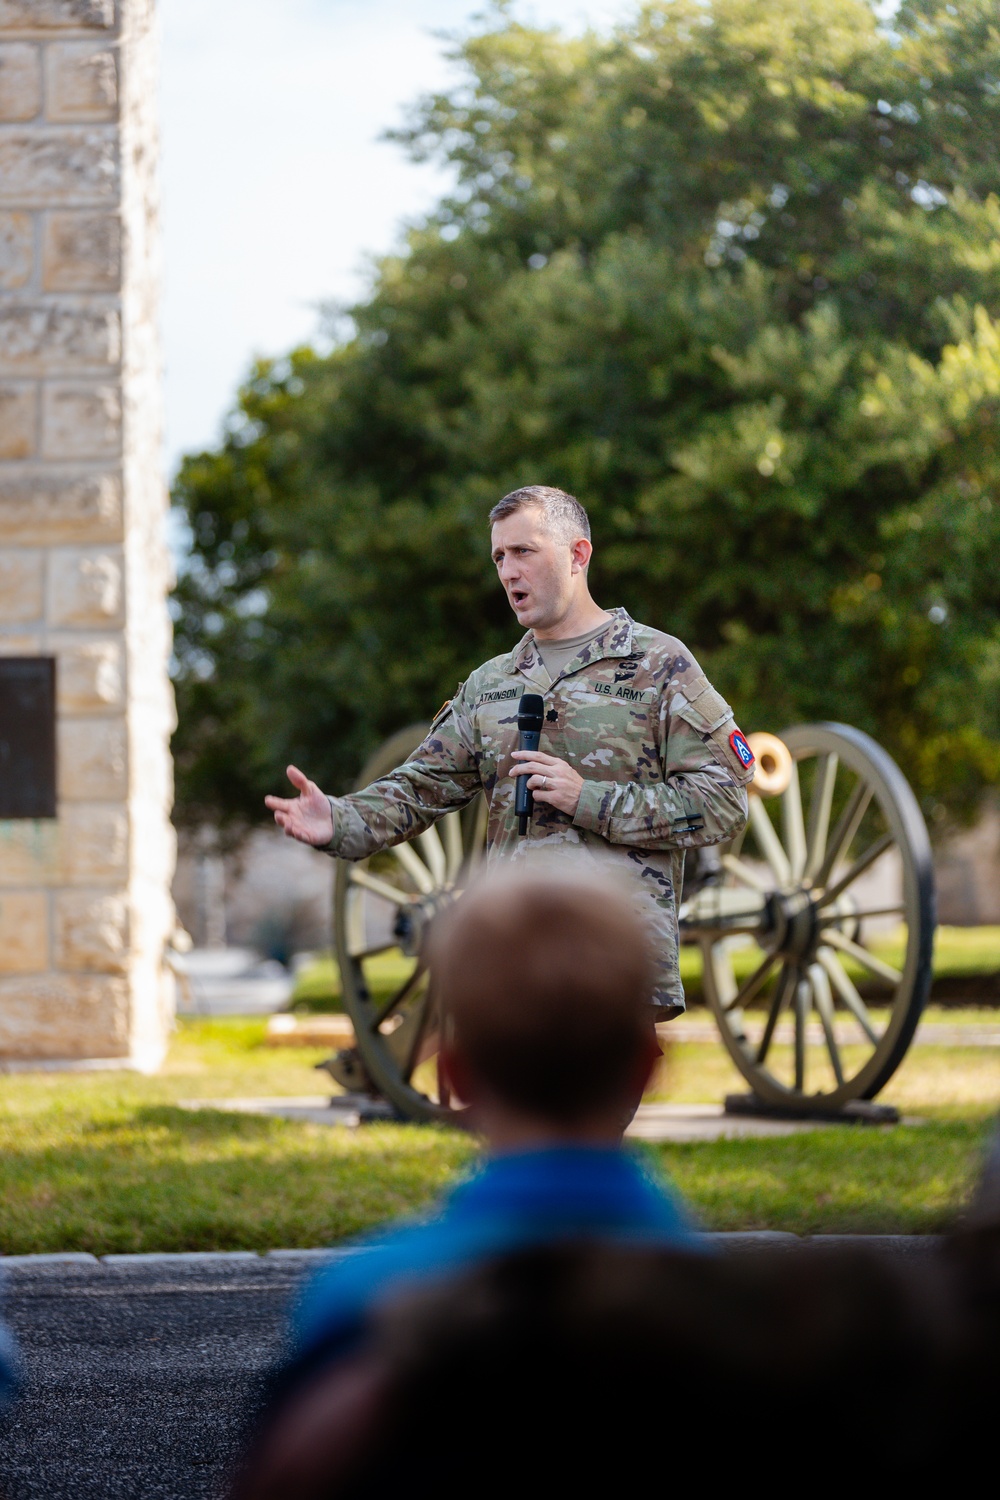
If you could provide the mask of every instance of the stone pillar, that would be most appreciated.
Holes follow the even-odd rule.
[[[169,569],[163,534],[166,501],[160,452],[160,362],[157,326],[157,151],[154,0],[0,0],[0,654],[56,657],[58,802],[55,821],[0,821],[0,1066],[4,1060],[121,1058],[149,1068],[161,1059],[173,1008],[173,983],[163,955],[174,923],[169,887],[175,853],[170,823],[172,698],[167,675]]]

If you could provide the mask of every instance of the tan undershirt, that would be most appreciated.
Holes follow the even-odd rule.
[[[608,629],[610,621],[606,621],[595,629],[575,638],[560,640],[540,640],[535,637],[535,646],[553,683],[568,664],[585,645],[596,639]]]

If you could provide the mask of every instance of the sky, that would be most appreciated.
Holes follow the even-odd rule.
[[[280,353],[316,335],[321,302],[350,302],[364,290],[367,258],[392,248],[402,224],[427,211],[450,182],[438,166],[411,164],[399,146],[378,140],[382,132],[402,120],[407,103],[453,78],[439,32],[465,29],[483,6],[470,0],[160,0],[164,298],[162,316],[166,377],[166,464],[171,478],[181,455],[214,444],[253,356]],[[519,0],[513,11],[521,19],[560,24],[568,29],[606,25],[632,12],[632,0]]]

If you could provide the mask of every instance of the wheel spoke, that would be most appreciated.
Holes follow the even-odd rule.
[[[785,1008],[793,992],[797,979],[797,969],[793,966],[785,964],[782,969],[771,1003],[771,1007],[755,1060],[759,1067],[765,1062],[779,1017]]]
[[[426,1045],[429,1027],[435,1008],[432,999],[431,990],[429,984],[397,1034],[398,1042],[406,1044],[402,1060],[402,1073],[405,1080],[409,1081],[415,1069],[433,1049],[428,1049]]]
[[[457,880],[463,861],[462,823],[460,812],[456,811],[446,815],[441,821],[440,826],[442,831],[446,860],[446,873],[448,882],[452,884]]]
[[[828,836],[833,796],[840,758],[833,752],[818,757],[810,811],[807,838],[807,855],[804,873],[806,877],[814,877],[823,860]]]
[[[724,869],[741,883],[762,894],[769,894],[769,888],[765,879],[730,852],[721,856],[721,863]]]
[[[352,883],[365,889],[397,906],[405,906],[419,903],[419,898],[402,890],[368,871],[352,865],[349,870],[349,878]]]
[[[809,1009],[810,985],[804,975],[798,979],[795,988],[795,1024],[794,1047],[795,1088],[800,1093],[805,1091],[806,1029]]]
[[[819,902],[820,909],[824,909],[831,904],[894,843],[893,835],[887,832],[878,839],[853,863],[849,869],[837,882],[824,892]]]
[[[371,1019],[370,1027],[371,1031],[377,1031],[411,995],[414,991],[426,972],[422,964],[418,963],[398,991],[387,1000],[375,1017]]]
[[[725,1006],[726,1011],[747,1005],[758,993],[778,959],[776,954],[767,954],[762,962],[750,977],[746,980],[733,997]]]
[[[782,796],[783,830],[792,879],[798,881],[803,877],[806,861],[806,840],[799,775],[797,763],[792,760],[789,784]]]
[[[849,910],[842,915],[847,920],[860,920],[879,917],[904,914],[906,909],[902,903],[889,906],[876,908]]]
[[[447,884],[447,861],[444,847],[436,827],[432,826],[418,835],[417,841],[427,863],[435,886],[440,889]]]
[[[391,846],[391,851],[422,894],[428,895],[434,893],[435,883],[428,866],[419,857],[409,843],[404,842]]]
[[[816,873],[814,884],[820,888],[826,884],[834,867],[841,858],[845,856],[873,797],[873,789],[863,781],[859,779],[837,824],[821,866]]]
[[[836,929],[822,929],[821,940],[847,954],[879,977],[894,986],[898,985],[903,977],[901,972],[874,955],[868,950],[847,937]]]
[[[843,1068],[835,1033],[834,1008],[829,976],[824,968],[817,962],[809,967],[809,975],[816,1009],[821,1021],[825,1037],[827,1049],[838,1086],[844,1085],[844,1077]]]
[[[390,938],[371,947],[348,945],[348,950],[351,958],[360,961],[375,957],[383,953],[395,950],[399,946],[396,937]]]
[[[875,1029],[863,1000],[834,953],[828,948],[820,947],[817,952],[817,959],[829,977],[842,1002],[855,1018],[873,1046],[877,1046],[880,1039]]]
[[[750,815],[752,828],[759,847],[772,870],[779,886],[787,885],[791,878],[789,862],[773,824],[761,798],[753,795],[750,799]]]

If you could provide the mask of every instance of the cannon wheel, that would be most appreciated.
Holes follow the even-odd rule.
[[[929,839],[917,802],[899,767],[875,741],[857,729],[832,722],[790,728],[782,737],[792,756],[791,779],[779,799],[751,795],[751,818],[745,836],[723,853],[716,882],[698,888],[681,910],[682,934],[702,947],[705,992],[729,1054],[759,1100],[776,1107],[837,1109],[852,1100],[871,1100],[893,1076],[911,1043],[930,987],[934,922],[934,893]],[[770,815],[780,802],[780,819]]]
[[[417,1120],[443,1120],[455,1115],[436,1068],[438,1026],[433,994],[420,954],[423,930],[436,911],[454,900],[484,853],[487,807],[481,794],[465,809],[447,814],[428,830],[407,842],[358,862],[338,861],[335,881],[334,933],[345,1007],[354,1027],[357,1051],[332,1063],[333,1076],[360,1091],[373,1090],[392,1103],[402,1116]],[[356,786],[360,789],[399,766],[422,741],[429,729],[425,724],[404,729],[385,742],[365,766]]]

